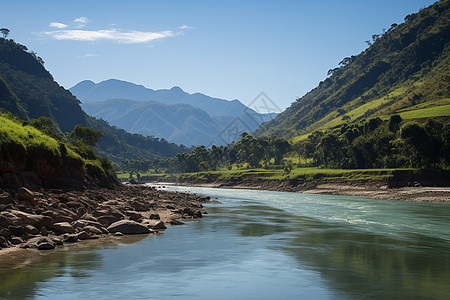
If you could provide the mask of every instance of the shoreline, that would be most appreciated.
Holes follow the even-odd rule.
[[[328,182],[320,182],[316,183],[310,182],[294,185],[286,181],[280,182],[269,181],[249,183],[250,182],[235,183],[227,181],[217,181],[209,183],[187,182],[149,182],[150,184],[165,185],[193,186],[215,188],[242,189],[262,190],[271,191],[287,192],[311,194],[339,195],[350,196],[357,196],[377,200],[376,199],[420,202],[450,203],[450,187],[433,187],[421,186],[389,187],[385,182],[379,181],[355,182],[342,181]]]
[[[12,191],[8,192],[0,191],[0,256],[21,249],[51,250],[59,246],[72,244],[86,240],[100,240],[127,235],[157,235],[166,229],[168,225],[182,225],[185,221],[201,218],[207,213],[203,208],[202,204],[212,202],[209,198],[191,193],[175,192],[159,190],[153,187],[122,185],[112,189],[98,188],[79,191],[43,190],[33,191],[23,188],[16,192]]]

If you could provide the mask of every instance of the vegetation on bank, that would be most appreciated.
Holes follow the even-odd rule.
[[[10,113],[0,113],[0,160],[6,163],[16,162],[23,165],[22,168],[28,171],[34,171],[33,166],[36,160],[45,160],[50,164],[52,168],[70,168],[70,166],[78,166],[84,171],[85,175],[96,177],[115,178],[115,171],[110,161],[105,157],[102,158],[95,155],[93,148],[97,143],[102,134],[96,130],[86,127],[78,126],[67,136],[56,131],[56,126],[50,118],[46,117],[24,121],[16,117]]]

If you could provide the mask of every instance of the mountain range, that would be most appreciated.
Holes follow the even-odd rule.
[[[88,80],[83,81],[69,89],[75,96],[82,101],[82,107],[89,115],[106,120],[112,125],[122,128],[130,132],[163,138],[171,142],[188,146],[205,145],[224,145],[234,141],[229,138],[228,130],[233,130],[236,137],[243,131],[252,132],[264,122],[268,121],[275,117],[277,113],[259,113],[237,100],[230,101],[212,97],[199,93],[190,94],[177,87],[169,89],[154,90],[129,82],[113,79],[96,83]]]

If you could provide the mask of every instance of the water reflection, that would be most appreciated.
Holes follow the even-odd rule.
[[[54,278],[66,276],[82,278],[89,276],[92,270],[98,270],[102,264],[102,258],[101,249],[113,248],[118,246],[136,243],[144,239],[148,235],[138,235],[134,236],[112,237],[112,238],[88,241],[62,247],[57,247],[56,250],[50,251],[25,250],[21,249],[16,251],[0,255],[0,299],[19,299],[30,298],[36,296],[36,291],[39,285]]]
[[[55,251],[20,254],[9,260],[0,255],[0,298],[50,297],[55,295],[65,299],[89,299],[93,298],[118,299],[128,298],[237,299],[311,298],[318,299],[355,298],[393,299],[430,298],[443,299],[450,294],[450,240],[448,231],[450,206],[440,206],[395,202],[370,202],[362,198],[336,197],[316,195],[304,197],[300,194],[222,190],[211,190],[224,204],[209,206],[209,214],[202,219],[190,222],[183,226],[169,228],[162,236],[147,238],[141,236],[114,238],[110,240],[78,244]]]

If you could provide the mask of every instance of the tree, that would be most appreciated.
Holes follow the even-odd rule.
[[[103,137],[103,133],[97,130],[91,128],[78,125],[76,125],[74,129],[69,135],[69,137],[75,141],[80,141],[89,146],[93,147],[97,144],[99,139]]]
[[[389,122],[388,127],[390,131],[395,133],[399,130],[401,122],[402,122],[402,118],[398,115],[392,115],[390,118]]]
[[[10,32],[10,30],[6,28],[1,28],[0,31],[2,34],[4,39],[6,39]]]

